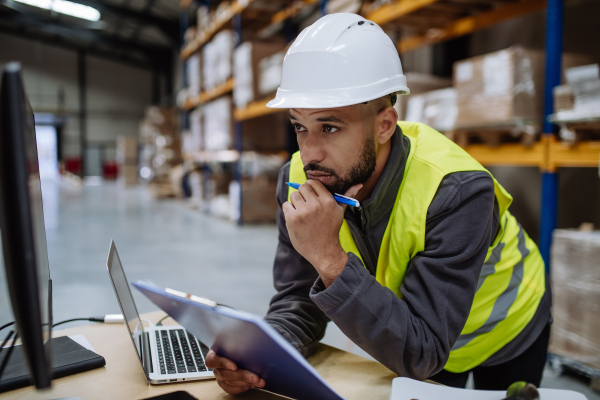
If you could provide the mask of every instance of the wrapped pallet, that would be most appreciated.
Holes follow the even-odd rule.
[[[204,150],[211,151],[228,150],[233,147],[232,104],[230,96],[223,96],[206,104],[203,111],[204,119],[204,126],[203,133],[204,137],[203,144]]]
[[[259,82],[260,70],[259,66],[263,59],[277,52],[283,48],[284,44],[280,43],[272,43],[256,41],[248,41],[235,48],[233,74],[235,81],[235,86],[233,91],[233,95],[235,106],[239,108],[243,108],[249,103],[262,97],[260,91]],[[279,78],[276,83],[279,84]]]
[[[187,59],[186,69],[188,84],[188,97],[195,97],[199,95],[201,91],[201,58],[200,53],[195,53]]]
[[[140,123],[140,155],[139,159],[140,167],[140,175],[143,179],[148,180],[166,179],[169,175],[171,167],[181,162],[181,142],[177,119],[178,112],[176,108],[172,107],[165,107],[149,106],[146,110],[146,114],[144,118]]]
[[[274,96],[279,86],[281,80],[283,61],[286,51],[282,50],[260,60],[258,67],[258,86],[257,90],[260,97],[268,97],[272,95]]]
[[[230,30],[225,30],[216,34],[212,40],[203,47],[202,56],[202,83],[204,90],[209,90],[226,82],[232,75],[233,37],[233,32]]]
[[[409,72],[406,75],[407,83],[410,89],[410,95],[397,96],[397,102],[394,108],[395,108],[398,113],[399,120],[405,120],[406,116],[408,103],[412,97],[438,89],[448,88],[452,85],[452,81],[450,79],[442,78],[428,74]]]
[[[449,131],[453,129],[455,124],[457,112],[456,99],[456,90],[453,88],[448,88],[428,92],[418,95],[412,95],[408,102],[405,121],[421,122],[441,132]]]
[[[600,232],[594,231],[559,230],[554,231],[552,250],[552,281],[553,303],[552,313],[554,321],[552,331],[549,352],[568,358],[596,369],[600,371],[600,265],[598,261],[600,257]]]
[[[541,120],[542,113],[544,56],[543,52],[527,50],[516,46],[507,49],[457,62],[454,66],[454,85],[457,95],[458,113],[456,123],[457,127],[469,127],[490,125],[537,123]]]
[[[545,56],[543,51],[529,50],[516,45],[506,49],[456,62],[453,71],[453,82],[456,90],[458,111],[456,126],[462,128],[495,125],[516,125],[539,124],[543,119],[544,75]],[[587,63],[589,57],[573,54],[563,54],[563,69]]]

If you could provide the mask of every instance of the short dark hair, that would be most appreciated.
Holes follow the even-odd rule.
[[[390,98],[391,105],[392,107],[396,104],[397,100],[397,93],[395,92],[393,93],[392,93],[374,100],[371,101],[386,99],[385,98],[389,96]],[[368,104],[368,100],[367,102],[361,103],[364,104]]]

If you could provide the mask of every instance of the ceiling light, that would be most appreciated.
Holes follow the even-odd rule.
[[[37,7],[80,18],[92,21],[98,21],[100,18],[100,12],[95,8],[65,0],[15,0],[15,1]]]

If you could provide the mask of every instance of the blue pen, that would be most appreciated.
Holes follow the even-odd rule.
[[[333,195],[334,199],[339,203],[349,205],[354,207],[358,207],[360,206],[360,202],[358,200],[345,196],[336,193],[336,194]],[[294,189],[298,190],[301,185],[297,183],[287,182],[286,183],[286,184]]]

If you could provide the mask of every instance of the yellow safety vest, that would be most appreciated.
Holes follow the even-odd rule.
[[[513,199],[494,178],[495,194],[499,207],[500,225],[497,235],[488,250],[480,275],[476,292],[467,322],[452,349],[445,369],[455,373],[467,371],[481,364],[517,336],[532,319],[545,292],[545,272],[543,260],[536,245],[507,210]],[[450,173],[462,171],[488,171],[460,147],[435,130],[423,124],[410,122],[397,122],[403,133],[410,141],[410,150],[406,163],[403,180],[381,244],[376,271],[376,280],[402,298],[401,287],[407,269],[413,257],[424,250],[427,211],[443,178]],[[352,252],[362,259],[345,219],[339,233],[340,244],[346,252]],[[292,156],[289,177],[290,182],[304,183],[306,178],[299,152]],[[294,189],[290,189],[287,199]]]

